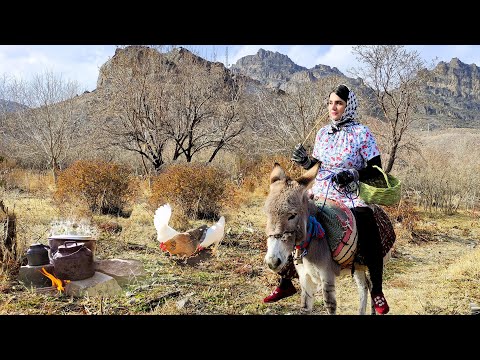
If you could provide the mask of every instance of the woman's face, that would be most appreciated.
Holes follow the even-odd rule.
[[[339,97],[339,96],[332,92],[330,95],[328,105],[329,114],[331,119],[335,121],[339,121],[341,118],[345,110],[346,106],[346,102]]]

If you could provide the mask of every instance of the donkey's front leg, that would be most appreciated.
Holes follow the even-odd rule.
[[[328,314],[333,315],[337,314],[336,313],[337,301],[336,301],[335,278],[335,274],[322,274],[322,291],[324,303],[327,310]]]

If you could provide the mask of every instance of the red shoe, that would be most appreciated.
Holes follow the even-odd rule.
[[[268,303],[275,302],[282,299],[293,295],[297,292],[296,288],[292,285],[286,289],[282,289],[278,286],[270,295],[263,299],[263,303]]]
[[[375,309],[378,314],[384,315],[388,313],[389,311],[389,306],[382,292],[377,294],[372,294],[372,300],[374,304]]]

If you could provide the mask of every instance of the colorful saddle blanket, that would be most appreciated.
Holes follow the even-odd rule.
[[[352,210],[347,207],[343,204],[332,200],[319,198],[315,202],[320,211],[318,212],[317,217],[320,222],[324,227],[326,235],[334,260],[344,267],[350,265],[354,260],[361,264],[365,263],[364,258],[361,253],[357,253],[357,240],[358,238],[355,219]],[[374,216],[379,230],[382,247],[382,255],[385,256],[392,247],[396,239],[396,235],[391,221],[387,213],[379,205],[371,204],[370,206],[373,210]]]
[[[315,203],[319,210],[316,215],[317,218],[324,228],[329,246],[332,252],[333,259],[341,265],[346,266],[352,263],[355,257],[355,253],[357,248],[357,230],[355,218],[351,210],[342,203],[323,198],[316,198]]]

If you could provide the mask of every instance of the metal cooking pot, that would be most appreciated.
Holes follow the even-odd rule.
[[[46,245],[39,243],[33,243],[29,248],[26,253],[27,261],[28,259],[28,265],[31,266],[36,266],[45,265],[50,263],[50,260],[48,250],[50,247]]]
[[[90,236],[84,235],[53,235],[48,238],[50,249],[50,257],[52,260],[54,255],[57,251],[59,246],[63,245],[67,241],[75,241],[84,243],[86,247],[90,249],[94,256],[95,252],[95,248],[96,240]]]
[[[71,280],[73,281],[86,279],[91,277],[94,275],[95,271],[93,256],[92,252],[84,243],[75,241],[65,241],[63,245],[58,246],[58,251],[53,255],[54,275],[62,280]]]

